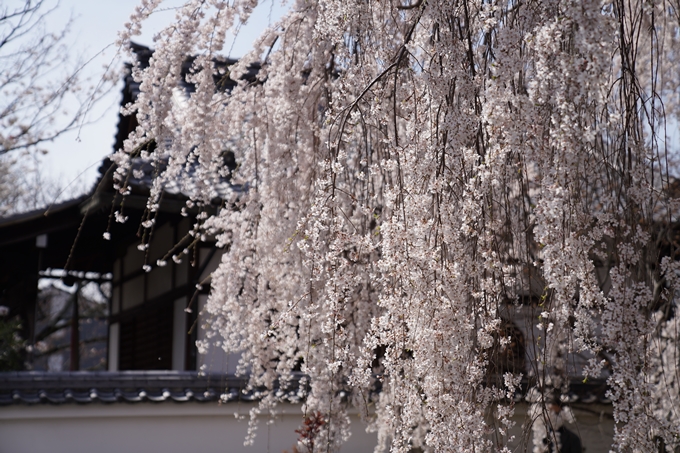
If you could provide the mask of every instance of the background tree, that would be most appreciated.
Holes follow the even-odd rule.
[[[25,342],[18,334],[21,328],[20,321],[17,317],[8,319],[9,311],[8,307],[0,306],[0,371],[14,371],[23,369],[23,365]]]
[[[77,125],[83,114],[86,106],[82,105],[76,112],[65,112],[65,104],[81,87],[77,72],[68,66],[68,49],[65,39],[71,24],[64,24],[62,29],[55,34],[47,29],[46,18],[53,10],[44,0],[28,0],[24,2],[15,2],[13,7],[5,3],[0,9],[0,56],[2,63],[2,71],[0,77],[0,130],[0,154],[22,149],[27,149],[54,138]]]
[[[67,39],[72,22],[59,25],[56,32],[49,28],[47,22],[58,5],[45,0],[28,0],[16,2],[6,2],[0,5],[0,215],[19,210],[35,209],[53,201],[58,191],[39,169],[38,161],[32,153],[47,153],[43,145],[68,131],[82,126],[91,107],[112,85],[105,76],[95,82],[81,76],[82,65],[69,47]]]
[[[76,196],[86,191],[83,187],[70,185],[65,188],[60,182],[53,179],[41,164],[39,156],[27,150],[26,152],[11,153],[0,158],[0,217],[10,215],[15,213],[44,208],[64,196]]]
[[[238,163],[232,192],[217,214],[200,216],[194,234],[211,234],[228,250],[213,278],[207,310],[226,350],[242,352],[241,371],[249,373],[251,385],[271,389],[301,365],[311,382],[305,411],[321,414],[323,424],[313,444],[332,450],[349,434],[345,392],[378,431],[381,445],[399,453],[416,448],[440,452],[508,450],[513,396],[523,378],[533,387],[535,426],[554,438],[534,440],[537,453],[557,444],[553,395],[568,391],[573,353],[589,356],[582,378],[606,377],[617,423],[614,447],[620,451],[656,451],[660,438],[672,450],[680,437],[677,404],[658,407],[670,381],[657,378],[675,357],[666,353],[659,363],[658,338],[674,343],[667,321],[676,313],[675,275],[679,271],[671,236],[678,212],[667,118],[677,113],[679,14],[678,2],[568,1],[296,1],[285,19],[264,34],[251,54],[225,71],[219,61],[227,30],[248,18],[256,1],[195,0],[178,10],[177,23],[159,34],[149,68],[133,70],[142,91],[130,109],[140,123],[116,157],[118,187],[123,193],[131,159],[169,160],[157,180],[148,207],[152,219],[165,183],[187,177],[186,168],[194,167],[193,203],[206,206],[216,197],[212,186],[224,175],[223,150],[229,145]],[[513,341],[499,332],[523,302],[538,333],[525,346],[531,350],[526,370],[488,376],[495,353]],[[137,9],[120,40],[127,41],[160,2],[147,0]],[[240,78],[255,60],[263,63],[255,84]],[[275,406],[277,396],[268,392],[256,412]],[[226,76],[241,82],[231,91],[217,89]],[[188,55],[195,55],[188,74],[182,69]],[[176,102],[188,85],[192,94]]]

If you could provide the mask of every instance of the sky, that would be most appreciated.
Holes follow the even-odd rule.
[[[122,83],[120,82],[89,113],[90,123],[77,130],[66,133],[53,142],[46,144],[47,154],[41,158],[40,169],[45,177],[53,181],[67,194],[83,193],[92,187],[98,176],[98,167],[103,158],[112,152],[120,104]],[[72,20],[67,39],[74,53],[64,58],[78,58],[89,63],[83,68],[83,75],[98,79],[106,66],[111,64],[118,69],[122,68],[124,61],[116,58],[117,49],[114,44],[118,33],[140,0],[60,0],[57,7],[48,17],[48,27],[54,31],[62,29]],[[241,28],[229,56],[238,58],[250,50],[253,42],[268,25],[276,22],[285,11],[279,0],[265,0],[252,15],[248,25]],[[167,0],[161,6],[162,11],[151,16],[143,29],[143,33],[134,40],[140,44],[152,46],[154,34],[173,22],[175,14],[174,8],[182,4],[182,0]],[[21,0],[10,0],[8,5],[23,4]],[[52,7],[57,4],[57,0],[47,0]]]

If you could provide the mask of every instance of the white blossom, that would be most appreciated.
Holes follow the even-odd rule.
[[[378,435],[380,449],[406,453],[415,447],[434,452],[506,451],[514,396],[524,372],[533,384],[534,442],[542,442],[550,425],[558,426],[568,412],[550,410],[548,391],[567,392],[572,373],[607,378],[616,424],[613,450],[654,451],[656,435],[673,442],[680,433],[673,410],[660,404],[661,370],[678,362],[669,354],[679,338],[667,332],[677,322],[669,314],[676,282],[658,260],[675,252],[664,243],[679,215],[671,139],[666,133],[666,116],[677,115],[679,38],[676,8],[661,2],[544,1],[416,1],[412,2],[296,0],[287,15],[264,33],[251,53],[225,70],[223,60],[226,31],[247,18],[257,1],[190,1],[177,12],[177,22],[159,34],[149,67],[132,69],[141,94],[125,111],[136,115],[139,125],[113,160],[123,170],[114,174],[119,187],[124,187],[131,160],[149,139],[162,144],[144,156],[169,162],[157,175],[148,204],[157,204],[164,185],[192,169],[198,182],[186,209],[207,205],[225,172],[222,152],[233,149],[238,166],[229,176],[235,188],[215,215],[202,210],[190,238],[216,237],[227,249],[213,277],[205,313],[224,350],[242,353],[238,371],[249,375],[250,389],[267,389],[251,417],[250,441],[258,413],[273,410],[279,398],[273,389],[300,369],[309,381],[303,409],[325,421],[314,441],[332,451],[349,437],[348,406],[355,406]],[[498,355],[511,345],[501,327],[521,303],[537,333],[537,341],[527,343],[529,362],[525,370],[499,371]],[[145,1],[120,39],[134,35],[159,2]],[[578,352],[590,357],[583,369],[573,370],[568,359]],[[227,91],[215,84],[228,73],[237,86]],[[193,88],[179,103],[176,95],[188,82]],[[664,344],[654,347],[662,318]]]

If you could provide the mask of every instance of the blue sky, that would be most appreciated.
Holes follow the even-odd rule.
[[[67,133],[44,147],[50,152],[42,158],[41,170],[46,177],[57,181],[60,187],[71,185],[66,192],[83,191],[90,188],[98,176],[97,170],[102,158],[112,151],[120,101],[120,82],[118,87],[110,92],[90,113],[90,119],[98,119],[94,123],[83,126],[80,130]],[[84,69],[84,75],[98,77],[105,66],[113,63],[118,68],[122,67],[123,61],[115,58],[117,50],[113,44],[119,31],[128,19],[139,0],[61,0],[57,9],[49,15],[48,27],[53,30],[62,29],[72,17],[72,25],[68,40],[72,47],[74,56],[79,55],[82,61],[92,60]],[[232,57],[240,57],[250,49],[252,43],[269,24],[278,20],[285,10],[280,4],[280,0],[268,0],[258,7],[246,27],[242,27],[232,49]],[[182,4],[182,0],[168,0],[160,7],[165,10],[151,16],[143,31],[143,35],[134,40],[140,44],[151,45],[153,35],[172,22],[175,14],[173,8]],[[10,0],[9,6],[24,4],[19,0]],[[52,6],[58,2],[51,1]]]

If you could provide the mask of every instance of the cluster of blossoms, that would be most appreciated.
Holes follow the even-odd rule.
[[[250,54],[227,69],[218,64],[230,28],[247,20],[257,0],[192,0],[178,10],[176,23],[158,35],[149,67],[134,69],[141,93],[130,109],[140,124],[114,159],[123,178],[135,156],[167,162],[154,184],[149,209],[156,207],[165,183],[176,179],[190,167],[195,174],[192,204],[207,205],[216,197],[213,188],[225,175],[224,150],[233,150],[238,166],[231,176],[234,187],[247,187],[223,197],[223,208],[213,215],[199,217],[196,230],[214,237],[226,251],[213,278],[207,312],[225,350],[241,353],[240,371],[249,375],[252,387],[272,389],[299,369],[310,379],[305,410],[323,418],[314,443],[335,450],[349,434],[348,406],[356,407],[378,432],[379,448],[403,453],[415,448],[439,452],[508,451],[514,394],[523,379],[544,395],[548,385],[567,390],[570,373],[567,357],[578,352],[590,358],[579,379],[607,376],[616,422],[615,447],[621,451],[653,451],[661,438],[670,449],[680,434],[675,374],[663,372],[678,362],[674,290],[677,268],[671,235],[678,211],[665,118],[675,112],[680,63],[677,2],[548,0],[543,2],[458,0],[296,0],[283,20],[263,34]],[[504,369],[497,361],[511,341],[503,329],[520,304],[530,304],[539,336],[526,343],[530,360],[525,369]],[[123,38],[129,38],[159,2],[144,2]],[[552,417],[540,404],[530,411],[545,431]],[[266,391],[259,410],[274,408],[278,394]],[[242,78],[254,61],[262,64],[255,81]],[[179,103],[177,92],[189,82],[195,89]],[[218,89],[226,77],[239,83],[231,90]],[[676,401],[661,404],[669,393]],[[182,69],[191,55],[191,70]]]

